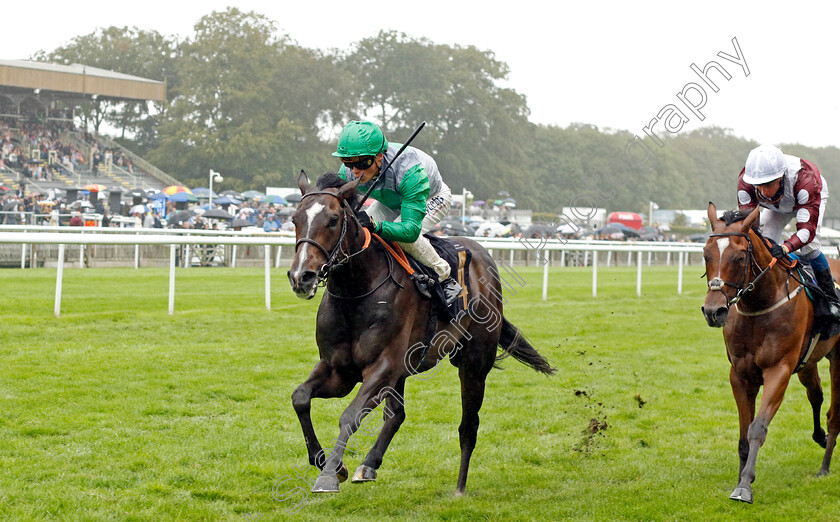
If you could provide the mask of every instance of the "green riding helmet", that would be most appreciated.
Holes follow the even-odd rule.
[[[338,142],[337,151],[331,155],[335,157],[345,157],[374,156],[387,149],[388,143],[380,127],[372,122],[364,121],[351,121],[345,126],[340,134]]]

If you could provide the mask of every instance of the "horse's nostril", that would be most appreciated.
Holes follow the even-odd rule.
[[[314,282],[317,277],[315,271],[306,271],[300,276],[299,283],[302,285],[308,285]]]

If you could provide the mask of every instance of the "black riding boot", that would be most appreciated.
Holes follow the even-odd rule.
[[[826,269],[821,271],[815,271],[815,278],[821,290],[826,294],[829,305],[829,310],[835,321],[840,322],[840,300],[835,289],[834,280],[830,270]]]
[[[452,276],[440,282],[446,298],[446,306],[449,306],[454,303],[461,294],[463,288]],[[840,311],[839,307],[837,311]]]

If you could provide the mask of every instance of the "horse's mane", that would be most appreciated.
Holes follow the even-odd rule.
[[[339,188],[346,184],[347,180],[342,179],[335,173],[330,172],[326,172],[317,178],[316,185],[318,190],[323,190],[327,188]]]
[[[740,222],[746,219],[752,211],[742,211],[738,209],[734,210],[726,210],[720,218],[725,222],[726,226],[730,226],[734,223]],[[759,220],[756,219],[751,228],[761,237],[763,237],[760,231]]]
[[[316,184],[317,190],[322,190],[330,188],[340,188],[349,182],[335,174],[337,173],[327,172],[318,177]],[[355,204],[359,197],[358,191],[354,190],[348,195],[348,200],[351,204]]]

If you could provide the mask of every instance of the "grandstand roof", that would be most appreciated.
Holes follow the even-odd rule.
[[[6,92],[32,89],[35,94],[45,93],[56,95],[65,94],[69,97],[81,97],[98,96],[128,100],[137,100],[166,101],[166,84],[162,82],[79,64],[65,65],[19,60],[0,60],[0,89]]]

